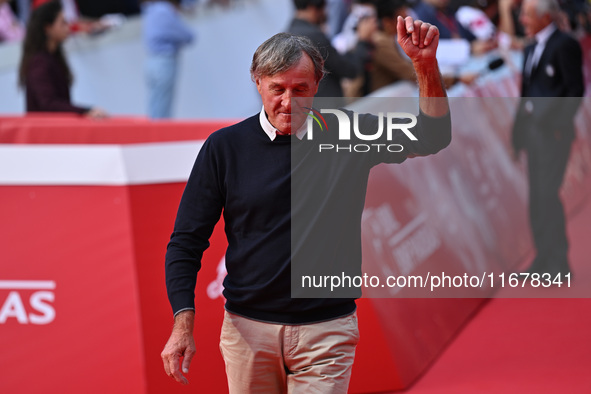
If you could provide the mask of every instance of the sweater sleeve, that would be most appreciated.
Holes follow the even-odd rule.
[[[174,313],[187,309],[194,309],[195,288],[197,273],[200,269],[203,253],[209,246],[209,239],[222,211],[224,198],[219,179],[220,170],[219,166],[221,162],[213,147],[211,135],[201,148],[195,163],[182,197],[171,238],[167,248],[165,263],[166,282],[168,297]]]
[[[435,154],[449,145],[451,141],[451,117],[449,112],[445,115],[441,117],[432,117],[425,114],[421,111],[416,118],[416,125],[408,128],[400,127],[394,128],[391,134],[391,138],[387,138],[388,122],[388,118],[383,118],[383,130],[382,137],[379,143],[383,144],[386,148],[381,149],[378,153],[371,155],[372,165],[376,165],[380,163],[400,163],[409,158],[420,156],[424,156]],[[379,117],[372,115],[366,115],[364,122],[368,130],[376,130]],[[392,124],[401,124],[408,123],[413,120],[399,118],[392,119]],[[411,139],[412,135],[416,140]]]

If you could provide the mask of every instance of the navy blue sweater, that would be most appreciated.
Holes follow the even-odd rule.
[[[301,280],[300,274],[310,274],[309,267],[315,267],[317,273],[336,273],[345,272],[349,275],[361,274],[361,220],[369,170],[380,162],[401,163],[409,155],[423,155],[435,153],[449,144],[451,136],[450,117],[432,118],[421,115],[417,126],[411,130],[419,141],[410,141],[401,131],[395,132],[393,140],[386,143],[405,146],[401,153],[391,153],[384,149],[378,154],[349,153],[345,151],[319,152],[319,143],[334,143],[335,132],[315,133],[313,141],[278,135],[272,142],[260,125],[259,116],[255,115],[237,124],[217,131],[207,139],[199,153],[182,198],[166,256],[166,280],[169,299],[174,312],[187,308],[194,308],[194,290],[203,252],[209,245],[208,240],[223,211],[228,246],[226,257],[227,276],[224,281],[224,294],[228,311],[257,320],[287,324],[302,324],[332,319],[353,312],[359,292],[334,292],[327,298],[326,289],[317,289],[316,293],[293,288]],[[362,114],[359,121],[363,129],[375,130],[378,117]],[[328,130],[337,130],[338,126],[329,122]]]

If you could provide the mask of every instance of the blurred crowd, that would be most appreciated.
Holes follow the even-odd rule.
[[[321,42],[327,53],[327,66],[330,80],[324,82],[318,95],[359,97],[401,80],[416,81],[412,65],[396,42],[396,18],[409,16],[431,23],[439,28],[441,41],[438,56],[441,64],[448,61],[461,66],[471,59],[489,54],[523,49],[528,43],[520,19],[522,0],[293,0],[297,9],[295,18],[289,30],[294,33],[308,35],[314,42]],[[561,9],[556,21],[558,28],[579,38],[591,32],[591,2],[586,0],[558,0]],[[444,80],[448,88],[457,83],[472,84],[479,76],[481,72],[462,72],[460,67],[449,69],[443,66]],[[335,80],[339,81],[343,91],[335,90]],[[320,31],[327,37],[326,44],[319,37]],[[488,64],[494,68],[502,62]]]
[[[139,15],[141,11],[141,4],[145,0],[60,0],[63,8],[65,17],[70,26],[71,32],[98,34],[121,24],[127,16]],[[5,42],[20,41],[24,36],[26,25],[33,10],[51,0],[0,0],[0,43]],[[186,10],[190,10],[199,5],[216,5],[229,6],[234,0],[181,0],[181,7]]]
[[[520,18],[521,0],[293,0],[295,11],[287,32],[307,36],[319,46],[325,57],[328,74],[321,83],[318,96],[331,97],[361,97],[399,81],[415,82],[414,68],[397,43],[396,21],[398,17],[411,16],[437,26],[440,32],[439,60],[463,65],[470,59],[501,51],[522,50],[528,43]],[[229,6],[241,2],[247,6],[244,0],[0,0],[0,41],[23,41],[23,57],[20,70],[20,83],[26,90],[28,96],[41,95],[42,99],[27,98],[27,110],[48,111],[62,110],[68,106],[47,106],[38,103],[51,102],[45,96],[63,90],[62,99],[69,100],[68,87],[41,83],[52,74],[38,69],[39,76],[32,75],[35,68],[30,66],[30,58],[45,50],[52,38],[47,36],[49,28],[63,19],[70,33],[87,34],[99,34],[123,23],[126,17],[141,13],[143,18],[143,39],[147,54],[146,77],[149,97],[148,116],[152,118],[172,118],[171,111],[178,65],[178,54],[182,47],[194,41],[195,34],[184,23],[180,15],[201,5]],[[579,38],[591,32],[591,0],[558,0],[561,10],[555,22],[559,29]],[[460,67],[442,68],[444,82],[448,88],[458,83],[472,84],[483,72],[466,72]],[[59,78],[62,85],[71,84],[72,78],[60,46],[65,37],[57,36],[57,50],[53,51],[55,67],[63,69]],[[28,26],[36,11],[51,2],[59,4],[59,14],[46,13],[50,19],[37,22],[37,26]],[[76,112],[103,116],[104,112],[94,112],[88,108],[77,108]],[[26,35],[38,35],[36,44],[27,44]],[[491,69],[503,63],[494,63],[488,63]]]

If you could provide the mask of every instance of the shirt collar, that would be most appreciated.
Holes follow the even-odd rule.
[[[264,105],[259,115],[260,124],[263,130],[267,135],[271,141],[274,141],[278,133],[278,131],[269,121],[266,114],[265,110]],[[296,133],[297,138],[301,140],[307,131],[307,122],[305,122]]]
[[[549,38],[556,29],[555,23],[551,23],[545,27],[537,33],[535,34],[535,38],[538,46],[545,46],[545,45]]]

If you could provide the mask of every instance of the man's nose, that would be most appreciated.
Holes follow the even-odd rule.
[[[286,89],[282,96],[282,103],[281,101],[282,107],[289,109],[290,111],[291,109],[291,105],[293,97],[293,93],[291,90],[287,89]]]

